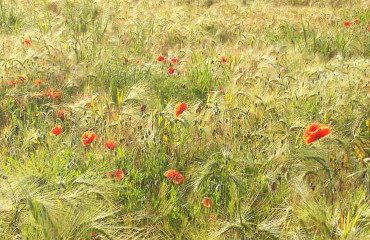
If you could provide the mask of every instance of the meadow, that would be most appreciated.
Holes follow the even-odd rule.
[[[370,2],[366,0],[125,0],[0,0],[0,239],[54,240],[155,239],[199,240],[218,239],[270,239],[363,240],[370,239]]]

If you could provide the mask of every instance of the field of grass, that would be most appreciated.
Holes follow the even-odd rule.
[[[58,0],[0,0],[0,239],[54,240],[155,239],[201,240],[212,239],[346,239],[363,240],[370,239],[370,2],[366,0]]]

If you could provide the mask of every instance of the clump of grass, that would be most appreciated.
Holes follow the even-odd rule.
[[[154,2],[150,1],[17,1],[0,1],[0,238],[5,239],[295,239],[366,239],[369,234],[369,173],[370,143],[369,74],[368,7],[364,2],[328,1],[171,1]],[[331,129],[331,133],[307,145],[302,132],[313,122],[323,123]],[[80,136],[88,130],[98,136],[84,146]],[[167,170],[176,170],[184,179],[163,176]],[[186,106],[177,116],[174,109],[178,102],[185,102]],[[57,125],[63,130],[57,136],[49,132]],[[114,147],[106,148],[106,140],[114,140]]]

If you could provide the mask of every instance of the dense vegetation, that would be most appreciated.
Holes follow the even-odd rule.
[[[361,240],[370,239],[370,5],[367,0],[341,0],[159,0],[0,0],[0,239],[102,239],[352,239]]]

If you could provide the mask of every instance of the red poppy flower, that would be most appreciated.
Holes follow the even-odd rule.
[[[8,86],[13,86],[17,84],[17,82],[13,80],[11,80],[7,82]]]
[[[344,26],[348,26],[347,27],[351,25],[351,22],[349,21],[345,21],[344,24]]]
[[[59,119],[64,120],[67,118],[67,114],[65,110],[61,109],[55,114],[56,119],[57,118],[61,118]]]
[[[37,79],[33,82],[38,86],[41,84],[41,80],[39,79]]]
[[[202,201],[203,206],[207,208],[210,208],[212,206],[212,202],[210,198],[206,197],[204,197]]]
[[[180,174],[176,176],[172,179],[173,183],[178,184],[180,184],[183,180],[184,179],[183,175]]]
[[[176,64],[179,62],[178,58],[174,57],[173,56],[170,60],[171,63]]]
[[[170,179],[174,178],[175,176],[179,174],[179,172],[175,170],[167,170],[164,174],[164,176]]]
[[[179,171],[173,170],[167,170],[164,174],[164,176],[168,178],[169,180],[173,180],[171,181],[176,184],[180,184],[183,180],[184,179],[183,175],[178,172]]]
[[[119,181],[120,180],[124,177],[125,174],[123,170],[118,169],[114,169],[116,170],[108,171],[106,174],[107,178],[113,178],[113,177],[117,180]]]
[[[116,145],[116,142],[113,140],[107,140],[105,144],[107,149],[114,150]]]
[[[52,134],[56,136],[60,134],[62,132],[62,128],[59,124],[58,126],[56,126],[49,132]]]
[[[84,132],[81,138],[81,141],[84,146],[86,146],[97,140],[97,135],[92,131],[87,131],[85,132]]]
[[[165,61],[165,57],[161,55],[157,58],[157,61],[162,62],[164,62]]]
[[[169,67],[167,71],[168,74],[174,74],[175,70],[175,68],[171,67]]]
[[[303,136],[303,140],[307,143],[305,144],[310,144],[315,141],[326,136],[331,132],[330,128],[326,125],[318,123],[313,123],[304,131]]]
[[[220,61],[221,63],[225,63],[229,60],[224,56],[222,56]]]
[[[52,96],[53,99],[60,99],[61,97],[60,93],[58,92],[54,92]]]
[[[59,92],[55,91],[53,88],[49,88],[47,92],[46,91],[46,96],[47,94],[48,98],[56,99],[60,99],[61,98],[61,94],[60,96]]]
[[[174,111],[174,115],[177,117],[179,117],[181,113],[182,114],[187,108],[187,104],[184,102],[180,102],[176,104]]]
[[[97,236],[98,235],[94,232],[90,232],[92,233],[90,235],[92,240],[101,240],[101,238]]]
[[[31,44],[31,40],[27,38],[24,38],[22,41],[24,45],[26,45],[28,48]]]
[[[122,170],[116,169],[118,170],[115,170],[116,181],[117,180],[121,180],[122,179],[124,175],[124,171]]]
[[[354,24],[358,24],[359,23],[359,19],[355,19],[353,22]]]

